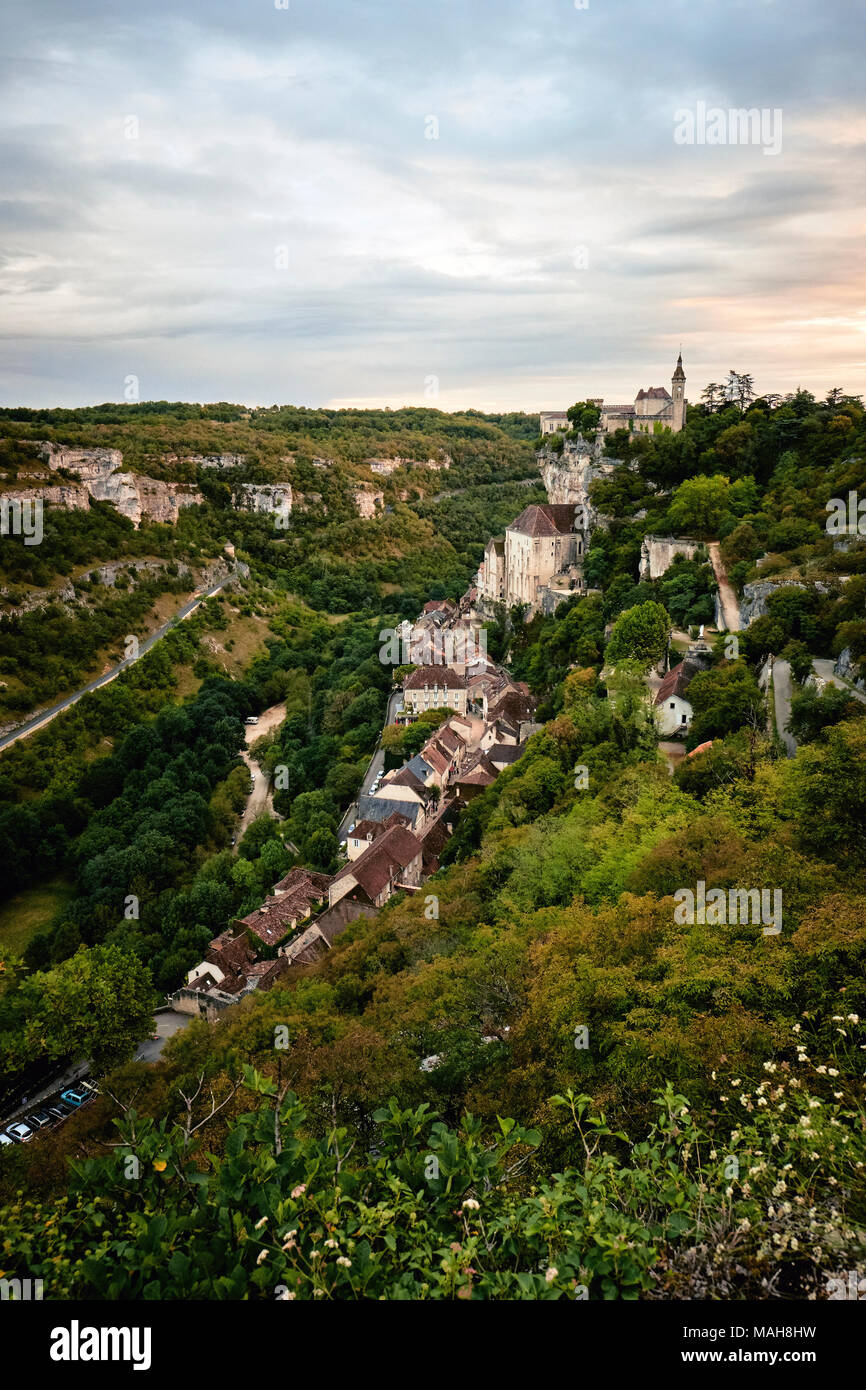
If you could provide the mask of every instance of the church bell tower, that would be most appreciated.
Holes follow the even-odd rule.
[[[685,411],[686,403],[684,394],[686,379],[682,362],[681,352],[678,357],[676,367],[672,379],[673,416],[672,423],[672,432],[681,432],[685,422]]]

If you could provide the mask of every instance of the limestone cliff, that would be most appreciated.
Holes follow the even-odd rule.
[[[574,437],[565,439],[561,454],[545,446],[538,454],[538,463],[549,501],[554,504],[581,506],[584,510],[586,528],[591,529],[599,523],[599,515],[590,500],[589,491],[591,483],[599,478],[608,476],[621,466],[621,461],[604,457],[602,439],[589,443],[580,433]]]
[[[355,505],[359,515],[363,518],[371,518],[376,515],[377,507],[384,505],[384,493],[370,490],[364,487],[360,487],[354,490],[354,497]]]
[[[234,503],[235,507],[266,514],[276,513],[287,516],[291,514],[293,502],[292,487],[288,484],[258,484],[242,483],[238,489]]]
[[[175,523],[182,507],[200,504],[204,499],[195,488],[185,484],[167,483],[143,475],[120,472],[123,458],[119,450],[104,448],[77,448],[44,441],[39,444],[39,454],[53,472],[63,469],[77,476],[80,485],[71,487],[35,489],[26,495],[40,497],[48,504],[76,508],[87,505],[87,498],[109,502],[137,528],[144,516],[159,522]]]

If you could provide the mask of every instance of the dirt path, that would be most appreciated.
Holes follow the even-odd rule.
[[[722,615],[726,629],[731,632],[738,632],[740,628],[739,605],[735,592],[729,581],[721,556],[718,542],[710,542],[708,548],[711,562],[719,591],[719,597]]]
[[[236,839],[239,840],[255,819],[265,811],[275,816],[273,805],[273,793],[266,775],[253,760],[247,750],[262,736],[270,733],[282,723],[286,714],[286,704],[283,702],[266,710],[259,716],[257,725],[246,725],[245,732],[246,749],[239,754],[250,771],[253,786],[236,831]]]

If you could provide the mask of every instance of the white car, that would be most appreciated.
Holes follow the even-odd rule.
[[[14,1142],[20,1143],[29,1141],[33,1138],[34,1132],[30,1125],[22,1121],[8,1125],[6,1132]]]
[[[245,725],[256,725],[258,722],[258,716],[250,716],[245,718]]]

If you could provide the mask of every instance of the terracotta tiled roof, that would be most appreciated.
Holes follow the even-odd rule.
[[[508,529],[532,536],[556,535],[570,533],[575,527],[575,507],[565,504],[551,504],[531,504],[513,521]]]
[[[451,765],[452,757],[451,753],[439,746],[439,740],[435,742],[426,744],[422,750],[425,760],[432,769],[441,776]]]
[[[488,701],[488,721],[493,722],[505,718],[516,724],[531,719],[535,706],[533,698],[519,689],[510,688]]]
[[[410,831],[401,825],[395,825],[379,837],[355,860],[344,866],[337,874],[335,883],[348,876],[352,876],[373,902],[388,884],[396,882],[402,872],[421,852],[420,840]]]
[[[328,876],[314,871],[297,868],[292,870],[275,886],[274,895],[268,898],[260,907],[241,920],[244,926],[267,945],[277,944],[296,923],[302,920],[320,903],[325,899],[332,879]]]
[[[426,785],[408,764],[387,777],[385,785],[406,787],[416,792],[422,792],[426,791]]]
[[[410,829],[410,822],[398,812],[394,812],[383,821],[368,819],[356,823],[348,838],[359,840],[370,839],[371,842],[393,826],[400,825]]]
[[[465,740],[450,727],[448,725],[444,725],[437,731],[434,742],[442,746],[450,753],[455,753],[465,746]]]
[[[695,672],[692,668],[687,667],[686,662],[681,662],[669,671],[662,681],[655,698],[655,705],[661,705],[667,700],[674,697],[684,698],[687,689]]]
[[[689,758],[693,757],[707,750],[713,746],[714,740],[709,740],[700,744],[685,755]]]

